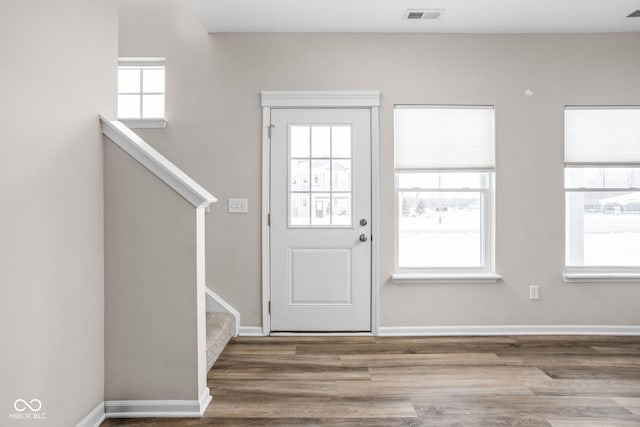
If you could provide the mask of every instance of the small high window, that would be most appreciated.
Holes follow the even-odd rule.
[[[157,58],[120,58],[118,72],[118,119],[133,128],[150,127],[165,127],[166,123],[165,110],[165,63],[163,59]]]

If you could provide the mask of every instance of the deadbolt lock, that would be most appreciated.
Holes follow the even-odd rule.
[[[363,218],[364,219],[359,220],[361,221],[359,222],[361,226],[366,226],[367,224],[367,220]]]

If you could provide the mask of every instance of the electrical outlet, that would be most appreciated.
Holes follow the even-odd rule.
[[[529,296],[530,300],[538,300],[539,298],[539,286],[537,285],[531,285],[529,291],[530,289],[530,294]]]

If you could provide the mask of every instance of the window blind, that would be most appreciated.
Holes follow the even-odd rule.
[[[395,166],[397,171],[420,170],[467,169],[490,170],[494,169],[494,109],[490,106],[469,107],[427,106],[396,106],[394,113]]]
[[[604,165],[640,164],[640,107],[611,107],[607,108],[575,107],[566,107],[565,112],[565,165],[593,164]]]

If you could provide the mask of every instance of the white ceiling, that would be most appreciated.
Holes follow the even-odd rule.
[[[459,33],[574,33],[607,32],[640,32],[640,18],[626,18],[629,14],[640,8],[640,0],[188,0],[208,32],[324,32]],[[403,18],[408,9],[443,9],[444,13],[439,20],[408,21]]]

